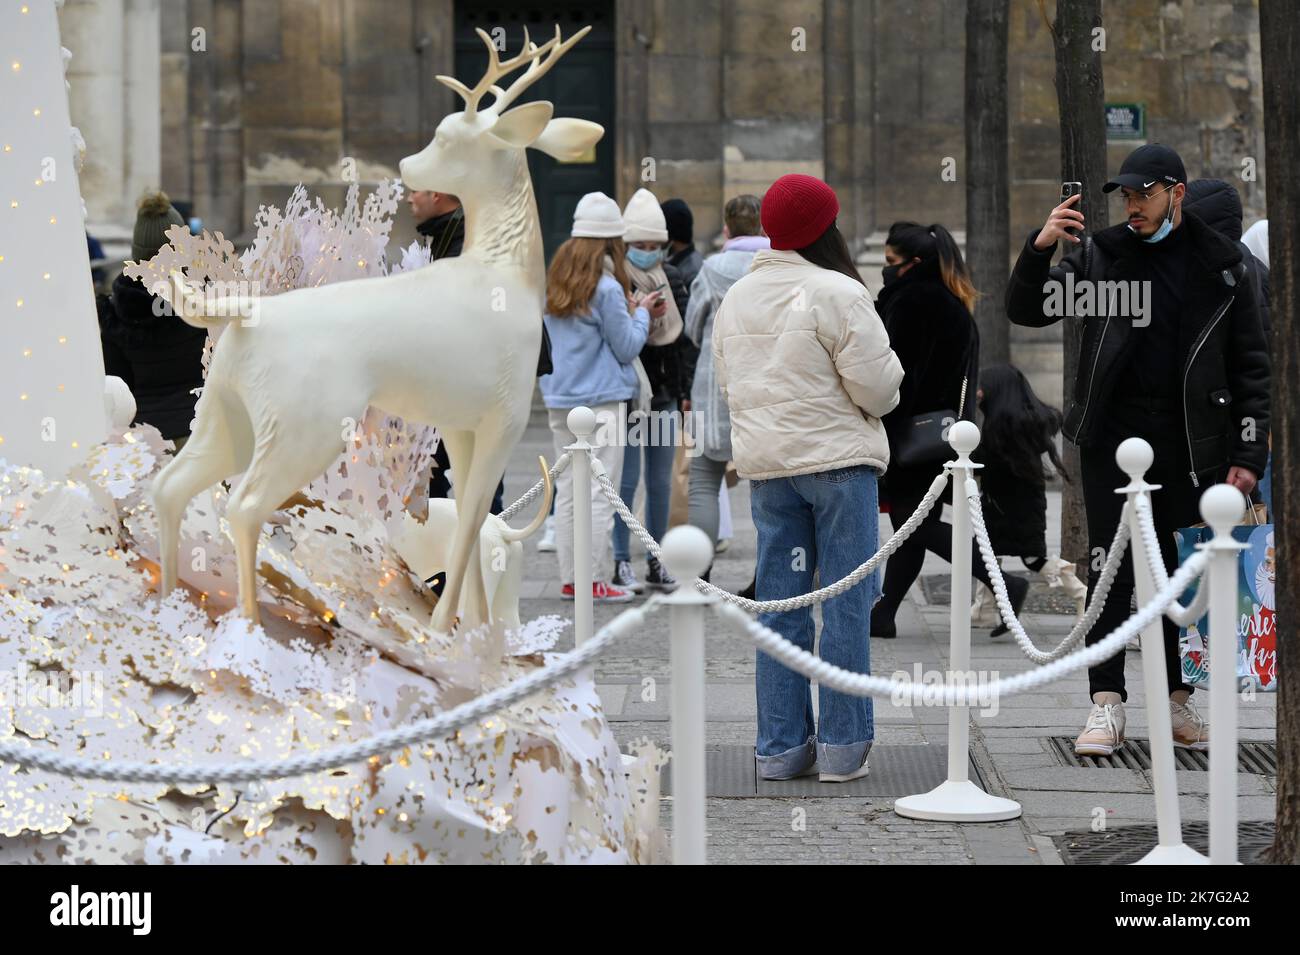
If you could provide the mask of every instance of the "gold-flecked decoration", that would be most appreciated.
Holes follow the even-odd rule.
[[[194,497],[181,522],[177,591],[159,600],[158,528],[148,489],[173,450],[150,425],[114,434],[61,482],[26,467],[0,466],[0,739],[114,760],[144,760],[170,764],[274,758],[329,748],[443,711],[543,666],[566,621],[542,617],[511,633],[431,631],[434,597],[389,545],[387,529],[407,509],[420,509],[437,432],[370,409],[361,409],[334,465],[277,511],[258,542],[260,627],[237,615],[234,550],[224,512],[232,488],[220,483]],[[239,863],[654,862],[665,858],[658,828],[658,773],[664,754],[647,743],[625,768],[590,678],[576,675],[454,735],[358,764],[252,786],[131,784],[72,779],[0,763],[0,863]],[[346,278],[384,273],[384,246],[402,188],[384,184],[360,205],[355,184],[340,215],[297,189],[284,211],[262,209],[255,245],[239,259],[222,235],[193,237],[177,226],[155,260],[126,267],[149,285],[180,271],[196,290],[208,281],[257,280],[263,295]],[[419,268],[429,257],[412,246],[399,268]]]

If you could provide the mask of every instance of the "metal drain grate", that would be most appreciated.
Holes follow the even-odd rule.
[[[1005,578],[1018,577],[1031,583],[1031,588],[1021,612],[1030,613],[1063,615],[1074,617],[1076,613],[1076,607],[1073,600],[1065,596],[1060,588],[1052,589],[1040,584],[1038,575],[1004,572]],[[938,605],[951,605],[951,578],[947,575],[923,575],[919,582],[927,603]]]
[[[1149,741],[1144,739],[1128,739],[1118,751],[1110,756],[1080,756],[1074,752],[1074,737],[1057,736],[1049,739],[1052,750],[1065,766],[1079,768],[1122,769],[1149,771],[1152,767]],[[1239,772],[1271,776],[1277,776],[1277,759],[1276,744],[1266,742],[1246,741],[1239,743]],[[1209,753],[1175,748],[1174,753],[1176,769],[1192,771],[1209,771]]]
[[[1152,825],[1122,827],[1102,832],[1068,832],[1053,838],[1066,864],[1083,865],[1127,865],[1138,861],[1158,843],[1157,827]],[[1264,864],[1259,857],[1273,842],[1275,823],[1264,821],[1241,822],[1238,827],[1238,853],[1240,861],[1246,864]],[[1202,821],[1182,824],[1182,835],[1187,845],[1204,854],[1208,854],[1208,824]]]
[[[930,790],[944,781],[947,773],[947,748],[934,745],[877,745],[871,750],[869,776],[846,783],[822,783],[814,776],[791,780],[771,781],[757,779],[753,745],[717,745],[706,747],[706,795],[723,797],[823,797],[894,798]],[[671,793],[671,761],[662,772],[661,787],[663,796]],[[987,786],[974,762],[970,760],[968,767],[970,778],[983,788]]]

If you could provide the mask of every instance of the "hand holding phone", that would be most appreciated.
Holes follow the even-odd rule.
[[[1077,244],[1084,224],[1084,218],[1078,207],[1081,200],[1082,182],[1064,182],[1062,186],[1062,200],[1052,211],[1034,242],[1034,247],[1040,251],[1046,251],[1054,246],[1058,238]]]

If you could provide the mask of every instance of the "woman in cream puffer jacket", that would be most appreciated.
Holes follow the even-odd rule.
[[[750,500],[759,545],[755,589],[759,601],[789,598],[810,592],[815,573],[826,586],[848,575],[876,552],[878,537],[878,478],[889,463],[889,447],[881,418],[898,404],[903,370],[835,222],[839,204],[831,187],[809,175],[786,175],[774,182],[761,202],[760,220],[773,248],[756,252],[748,273],[732,284],[718,309],[713,329],[714,370],[731,415],[733,458],[740,476],[751,479]],[[822,782],[842,782],[865,776],[874,733],[872,702],[820,687],[816,721],[809,680],[761,652],[756,659],[757,769],[763,779],[786,779],[817,772]],[[821,659],[846,670],[870,674],[869,617],[879,586],[875,573],[822,605]],[[813,652],[815,627],[810,607],[760,615],[759,621],[805,651]]]
[[[713,343],[716,372],[731,414],[733,458],[741,478],[760,479],[803,474],[865,464],[883,473],[889,464],[889,446],[881,418],[897,405],[903,372],[866,287],[838,272],[812,264],[794,250],[757,251],[749,271],[727,293],[715,319]]]

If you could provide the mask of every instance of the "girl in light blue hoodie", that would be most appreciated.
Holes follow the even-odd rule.
[[[597,430],[593,436],[594,452],[614,485],[619,485],[623,454],[623,423],[626,411],[619,404],[637,399],[641,387],[634,363],[645,342],[651,315],[660,316],[666,307],[659,292],[628,299],[628,281],[624,269],[624,223],[617,203],[600,193],[585,195],[575,210],[573,236],[558,248],[548,269],[545,325],[551,340],[553,372],[539,379],[557,459],[574,439],[567,425],[568,412],[582,405],[596,412]],[[591,558],[594,601],[630,602],[633,593],[609,584],[613,509],[599,493],[593,495]],[[564,469],[556,479],[556,545],[563,599],[574,598],[572,470]]]

